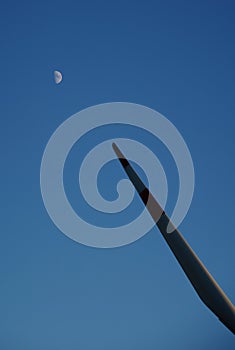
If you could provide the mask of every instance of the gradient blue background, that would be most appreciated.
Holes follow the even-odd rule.
[[[53,131],[67,118],[81,109],[95,104],[114,101],[127,101],[145,105],[158,111],[170,119],[184,136],[193,157],[196,175],[196,188],[191,208],[180,228],[184,235],[233,302],[235,289],[234,274],[234,206],[235,175],[234,158],[235,107],[235,1],[205,1],[92,1],[51,1],[47,2],[19,1],[6,2],[1,4],[1,178],[1,234],[0,257],[1,294],[0,303],[0,348],[6,350],[51,350],[78,349],[89,350],[192,349],[233,349],[235,341],[232,335],[201,302],[184,275],[159,233],[155,228],[140,240],[122,248],[108,250],[85,247],[67,238],[52,223],[43,205],[39,183],[40,162],[46,144]],[[171,212],[176,199],[178,188],[177,172],[173,161],[165,148],[156,141],[152,141],[153,149],[163,163],[168,177],[170,190],[167,208]],[[66,185],[71,197],[78,165],[74,154],[67,166]],[[104,188],[105,181],[109,179],[110,171],[104,169],[100,187],[106,197],[115,192],[115,186],[110,183]],[[53,80],[53,72],[56,68],[64,73],[63,83],[57,86]],[[80,145],[85,154],[85,146],[92,147],[93,137]],[[118,162],[109,165],[124,177]],[[128,131],[111,129],[120,137]],[[140,208],[139,200],[135,198],[136,209]],[[145,134],[142,141],[151,142]],[[101,131],[100,137],[105,137],[106,130]]]

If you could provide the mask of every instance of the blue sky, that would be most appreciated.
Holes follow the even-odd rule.
[[[235,202],[234,196],[235,184],[234,148],[235,114],[234,84],[235,78],[235,8],[234,1],[128,1],[99,1],[4,2],[1,9],[1,105],[2,223],[0,254],[1,293],[0,344],[4,350],[121,349],[189,349],[233,349],[234,337],[201,302],[184,275],[156,228],[138,241],[125,247],[107,250],[90,248],[70,240],[55,227],[47,214],[41,197],[39,179],[41,158],[47,141],[56,128],[71,115],[89,106],[105,102],[124,101],[145,105],[158,111],[171,120],[183,135],[191,152],[195,167],[196,183],[194,198],[189,213],[180,227],[183,234],[234,303],[234,231],[233,222]],[[167,207],[170,212],[175,202],[178,188],[177,173],[169,153],[157,142],[155,148],[169,178],[169,196]],[[68,193],[73,191],[76,155],[72,154],[68,165],[67,180]],[[56,68],[64,73],[63,84],[55,85],[52,74]],[[100,185],[107,197],[114,187],[104,187],[108,176],[106,171]],[[117,161],[112,166],[121,171]],[[101,137],[105,138],[106,130],[101,131]],[[143,135],[143,141],[148,142],[148,137]],[[141,208],[137,197],[136,208]],[[123,130],[112,131],[118,134]]]

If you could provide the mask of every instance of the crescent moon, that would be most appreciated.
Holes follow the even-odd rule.
[[[59,84],[62,80],[63,77],[62,76],[61,72],[60,72],[56,70],[54,72],[54,80],[56,84]]]

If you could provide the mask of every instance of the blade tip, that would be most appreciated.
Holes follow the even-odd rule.
[[[116,143],[113,142],[112,145],[112,147],[118,158],[123,158],[123,156],[120,150],[116,144]]]

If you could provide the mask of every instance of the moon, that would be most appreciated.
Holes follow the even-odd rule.
[[[60,72],[56,70],[54,72],[54,80],[56,84],[59,84],[62,80],[63,77],[62,76],[61,72]]]

